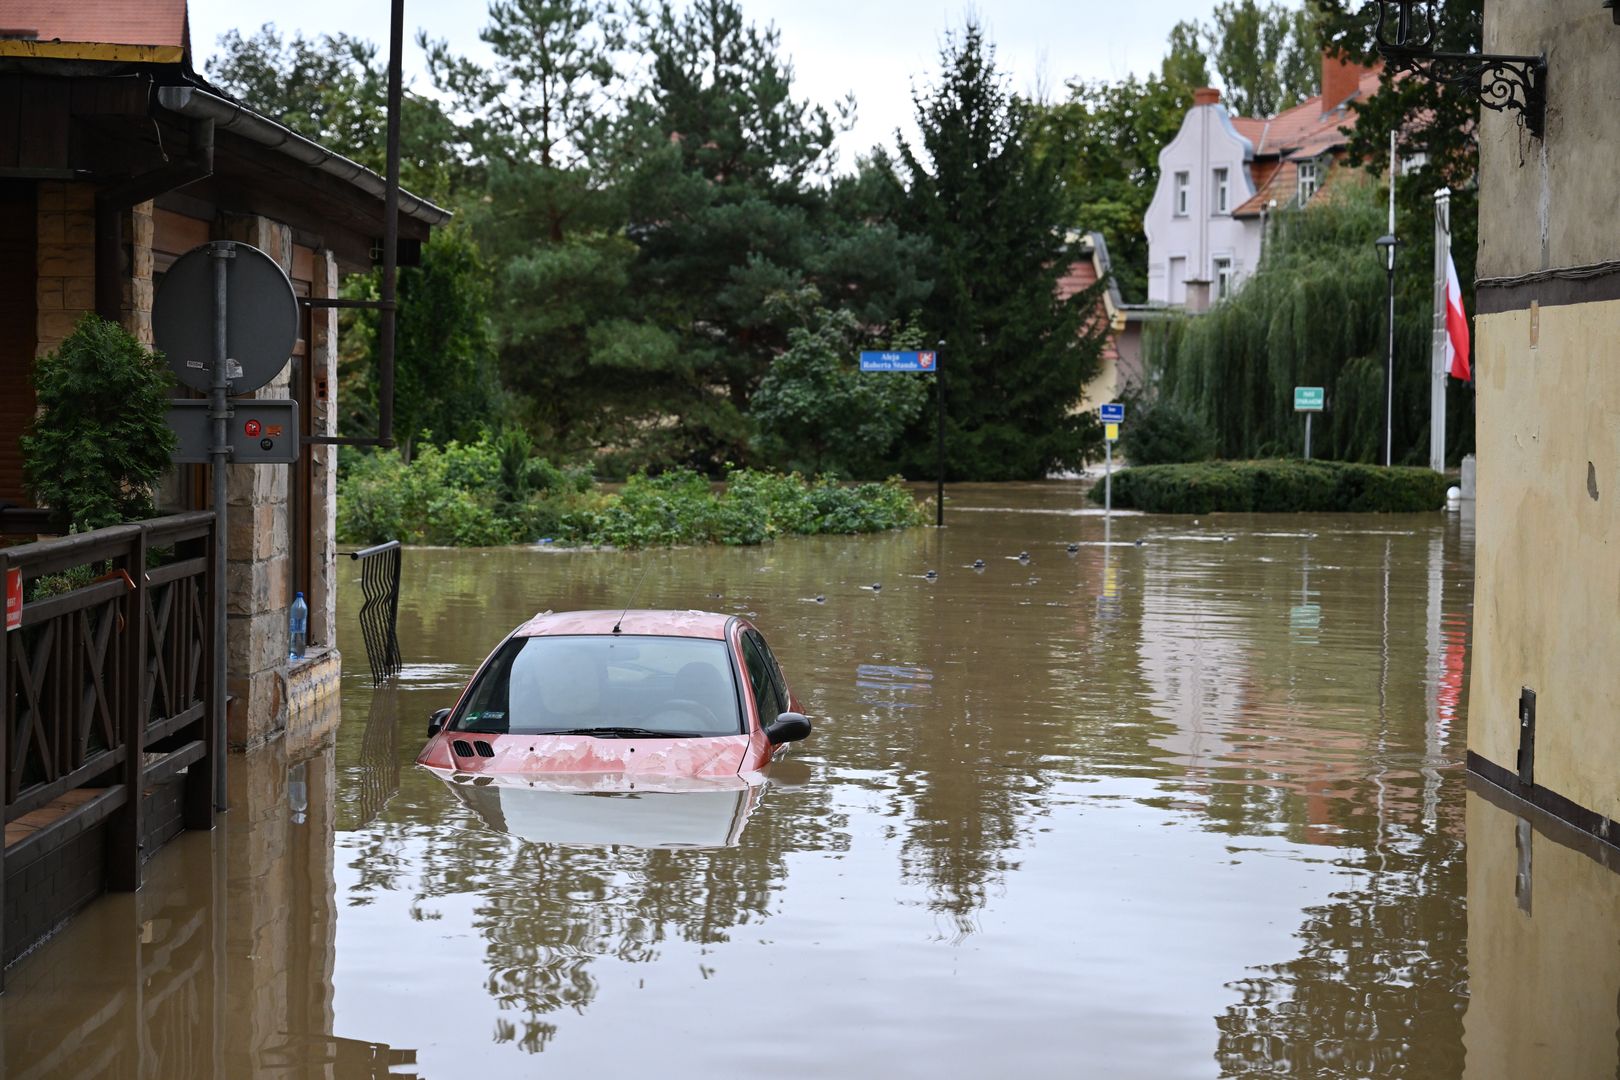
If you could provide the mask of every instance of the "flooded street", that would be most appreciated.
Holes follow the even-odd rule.
[[[154,858],[140,894],[107,896],[9,973],[0,1011],[5,1076],[604,1076],[1613,1077],[1617,1067],[1620,877],[1565,836],[1471,790],[1463,767],[1473,560],[1472,523],[1455,515],[1165,518],[1081,514],[1073,485],[956,488],[944,532],[786,540],[766,547],[600,554],[528,549],[407,551],[399,634],[407,666],[398,687],[372,692],[356,621],[357,585],[345,582],[343,719],[332,744],[292,756],[284,746],[232,761],[233,809],[214,834],[184,834]],[[510,628],[539,610],[623,606],[646,567],[635,605],[746,613],[765,633],[817,727],[762,788],[604,796],[513,786],[450,785],[413,765],[430,711],[450,704],[477,663]]]

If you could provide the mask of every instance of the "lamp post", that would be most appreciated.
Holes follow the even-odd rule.
[[[1392,232],[1378,238],[1375,243],[1385,262],[1387,274],[1387,336],[1384,375],[1385,410],[1384,415],[1382,454],[1383,463],[1386,467],[1392,464],[1393,371],[1395,348],[1395,250],[1400,241]]]

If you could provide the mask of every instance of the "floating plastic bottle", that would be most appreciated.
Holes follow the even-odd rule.
[[[289,613],[289,626],[290,646],[289,659],[297,661],[305,656],[307,642],[308,607],[303,594],[300,590],[296,596]]]

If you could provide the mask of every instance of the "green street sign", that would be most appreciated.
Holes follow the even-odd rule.
[[[1325,402],[1325,392],[1323,387],[1294,387],[1294,412],[1312,412],[1323,411]]]

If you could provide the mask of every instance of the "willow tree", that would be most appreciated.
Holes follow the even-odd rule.
[[[1295,385],[1323,386],[1327,391],[1328,411],[1317,420],[1312,449],[1318,456],[1367,461],[1377,457],[1381,436],[1386,277],[1372,241],[1387,229],[1383,196],[1373,182],[1347,177],[1307,209],[1280,213],[1272,218],[1266,249],[1258,270],[1236,295],[1198,316],[1178,316],[1155,327],[1146,346],[1150,381],[1159,396],[1204,418],[1215,433],[1220,456],[1238,458],[1298,453],[1303,430],[1291,404]],[[1427,386],[1427,353],[1419,375]]]

